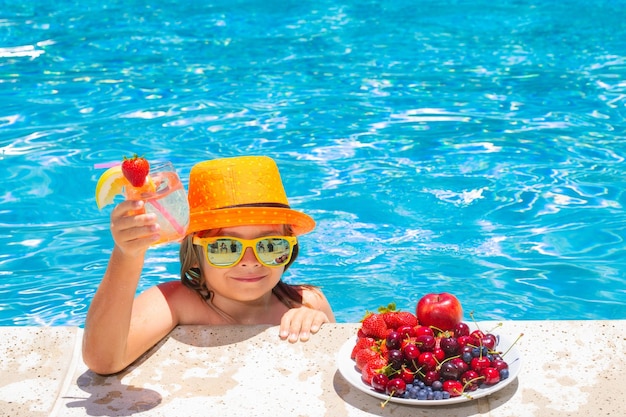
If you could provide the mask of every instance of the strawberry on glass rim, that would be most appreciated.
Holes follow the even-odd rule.
[[[155,192],[155,185],[149,176],[150,170],[150,165],[146,158],[135,155],[130,158],[124,157],[122,163],[108,168],[99,178],[96,188],[96,202],[99,209],[113,203],[116,196],[126,193],[127,198],[135,200],[141,199],[141,194]]]
[[[150,170],[150,163],[143,157],[139,157],[136,153],[130,159],[124,156],[121,168],[123,175],[130,183],[134,187],[138,188],[144,186],[148,177]]]
[[[130,187],[126,187],[125,191],[127,199],[132,200],[137,200],[149,198],[156,192],[157,185],[150,174],[150,163],[143,157],[135,154],[130,158],[124,157],[121,167],[122,173],[130,184]]]

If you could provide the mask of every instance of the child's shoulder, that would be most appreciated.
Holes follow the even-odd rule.
[[[326,305],[327,301],[326,298],[322,291],[319,287],[315,286],[307,285],[299,285],[299,292],[301,293],[303,304],[318,305],[321,303]]]
[[[167,281],[156,285],[156,288],[158,288],[166,299],[181,299],[186,300],[191,298],[195,299],[199,298],[198,293],[184,285],[183,285],[181,281]]]
[[[209,306],[196,291],[185,286],[179,281],[168,281],[155,286],[160,290],[167,302],[169,308],[176,320],[177,324],[213,324],[213,319]]]

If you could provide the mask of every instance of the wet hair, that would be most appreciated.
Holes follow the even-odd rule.
[[[185,237],[181,242],[179,255],[181,268],[180,271],[181,283],[199,294],[206,302],[210,303],[213,297],[213,291],[207,287],[206,282],[201,269],[196,265],[200,265],[204,255],[202,247],[193,244],[193,233]],[[286,283],[281,279],[272,290],[272,291],[282,303],[291,308],[304,305],[301,290],[306,289],[315,289],[318,287],[307,285],[294,285]],[[293,248],[291,259],[284,267],[285,272],[298,256],[298,243]],[[291,227],[286,226],[285,235],[292,235]],[[214,233],[219,230],[215,229],[210,231],[204,231]]]

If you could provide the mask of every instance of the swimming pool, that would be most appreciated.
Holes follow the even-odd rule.
[[[247,154],[265,154],[277,159],[292,206],[314,216],[318,229],[301,239],[302,253],[285,279],[322,285],[340,322],[357,322],[366,310],[395,301],[400,308],[411,309],[425,292],[454,292],[479,319],[626,319],[625,179],[626,56],[623,49],[625,2],[533,2],[508,0],[503,2],[367,1],[220,1],[204,4],[169,1],[85,1],[79,6],[63,0],[43,5],[0,2],[0,150],[0,246],[0,325],[82,325],[89,303],[103,273],[112,243],[108,230],[109,208],[99,212],[92,196],[99,173],[93,166],[136,152],[155,160],[171,160],[186,183],[190,167],[200,159]],[[176,244],[151,249],[139,290],[179,275]]]

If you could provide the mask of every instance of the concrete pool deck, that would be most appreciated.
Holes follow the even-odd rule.
[[[626,320],[610,321],[506,321],[499,333],[510,338],[525,333],[517,345],[522,355],[522,368],[516,380],[490,396],[452,405],[423,407],[390,403],[381,409],[381,401],[352,387],[337,370],[336,357],[341,346],[357,332],[358,324],[328,324],[307,343],[289,344],[278,339],[276,326],[226,326],[222,327],[184,326],[178,328],[126,370],[116,375],[103,377],[86,369],[81,356],[82,329],[74,327],[1,327],[0,388],[0,415],[14,417],[29,416],[324,416],[332,417],[355,416],[509,416],[513,417],[536,416],[625,416]]]

